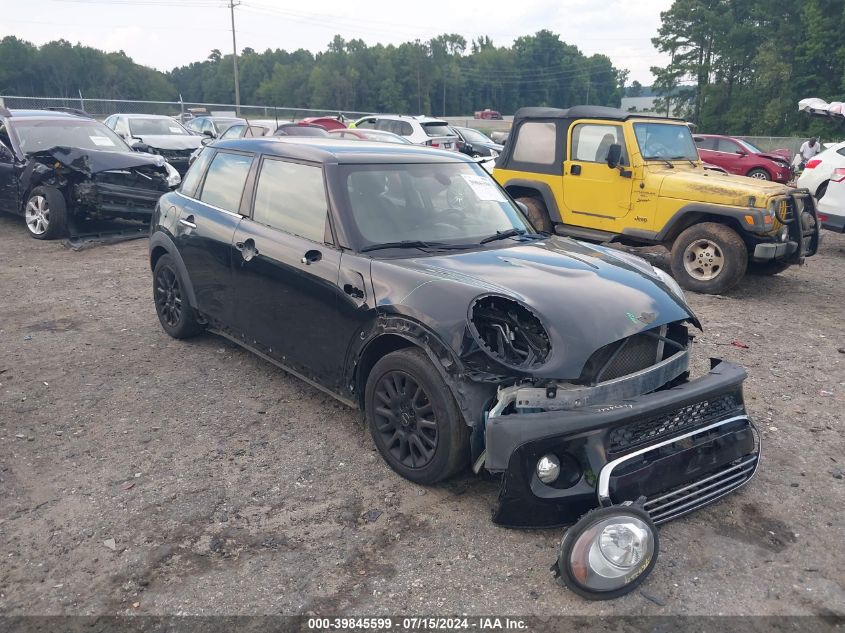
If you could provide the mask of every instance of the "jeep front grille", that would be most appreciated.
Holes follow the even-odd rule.
[[[688,405],[669,413],[651,417],[634,423],[618,427],[610,431],[607,441],[607,453],[612,454],[619,453],[684,430],[704,425],[711,421],[737,410],[739,406],[734,394],[724,394],[713,399],[704,400]]]

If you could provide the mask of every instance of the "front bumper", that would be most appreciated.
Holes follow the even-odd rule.
[[[98,183],[87,182],[79,185],[75,188],[76,201],[84,207],[92,215],[108,217],[117,217],[133,219],[148,219],[152,214],[158,200],[166,191],[155,190],[100,182]]]
[[[515,527],[549,527],[570,524],[594,507],[646,497],[646,508],[658,524],[712,502],[746,483],[755,473],[759,457],[759,441],[743,406],[742,383],[747,373],[732,363],[714,361],[711,371],[703,377],[666,390],[601,405],[587,406],[571,410],[491,416],[485,427],[486,469],[503,477],[494,523]],[[543,484],[536,475],[536,463],[547,453],[554,453],[561,462],[561,475],[553,485]]]
[[[752,257],[754,261],[766,261],[779,260],[802,265],[805,258],[816,254],[820,241],[820,224],[814,198],[807,189],[796,189],[792,193],[775,199],[776,217],[780,224],[787,227],[788,239],[784,242],[760,242],[755,245]]]

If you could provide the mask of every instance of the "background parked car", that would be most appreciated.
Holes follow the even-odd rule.
[[[825,196],[829,181],[837,168],[845,168],[845,142],[835,144],[821,152],[807,162],[797,182],[797,187],[809,189],[817,199],[821,200]]]
[[[245,124],[246,120],[242,118],[210,115],[208,116],[198,116],[191,119],[185,124],[187,128],[200,134],[213,138],[217,138],[233,125],[239,123]]]
[[[328,132],[322,126],[314,124],[290,123],[285,123],[278,126],[272,135],[277,136],[289,136],[312,137],[328,137]]]
[[[328,131],[330,136],[349,140],[362,140],[403,144],[412,144],[409,140],[393,133],[379,130],[342,128]]]
[[[83,113],[78,114],[43,110],[8,110],[0,107],[0,211],[23,215],[31,236],[37,239],[51,239],[65,236],[72,219],[115,217],[149,220],[159,196],[181,183],[180,175],[162,157],[134,150],[110,128]]]
[[[191,133],[179,122],[171,117],[159,115],[131,114],[113,114],[103,122],[124,139],[130,147],[140,146],[139,149],[163,156],[182,176],[187,171],[191,154],[201,146],[201,137]]]
[[[489,136],[494,142],[499,144],[503,146],[507,143],[510,133],[509,131],[492,131]]]
[[[503,118],[500,112],[488,108],[483,110],[474,112],[474,118],[478,119],[495,120],[500,120]]]
[[[319,116],[321,117],[307,117],[298,122],[303,125],[311,124],[318,125],[329,131],[337,129],[345,129],[348,127],[341,116],[335,117]]]
[[[733,137],[716,135],[707,135],[695,134],[694,140],[703,161],[722,167],[732,174],[741,175],[764,180],[769,180],[785,183],[789,181],[791,176],[789,159],[779,154],[766,153],[747,141]]]
[[[447,121],[424,116],[386,115],[374,115],[361,118],[354,122],[353,127],[359,129],[376,129],[391,132],[408,139],[412,144],[423,145],[457,152],[459,139],[451,130]]]
[[[451,129],[460,139],[458,146],[459,151],[473,157],[497,157],[504,147],[500,144],[496,143],[480,131],[471,128],[451,126]]]
[[[817,204],[818,217],[823,228],[840,233],[845,232],[845,167],[836,167],[825,185],[826,191]]]
[[[249,121],[249,123],[240,123],[230,126],[220,137],[221,139],[240,138],[250,138],[268,136],[273,134],[278,125],[272,122],[267,122]]]

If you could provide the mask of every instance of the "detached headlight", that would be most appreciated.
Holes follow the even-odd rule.
[[[565,585],[584,598],[595,600],[616,598],[631,592],[644,581],[655,565],[659,548],[658,532],[648,514],[639,506],[628,504],[603,508],[588,513],[566,532],[561,542],[558,558],[552,569]]]
[[[178,172],[173,166],[166,162],[165,161],[164,165],[167,171],[167,183],[169,187],[174,187],[178,186],[181,182],[181,177]]]
[[[685,296],[684,292],[677,282],[667,273],[661,269],[653,266],[654,274],[662,281],[680,298],[685,301]]]

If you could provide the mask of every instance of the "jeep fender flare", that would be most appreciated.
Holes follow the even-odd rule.
[[[760,209],[750,208],[741,208],[703,203],[690,203],[677,210],[659,231],[651,231],[633,228],[625,228],[621,231],[623,235],[655,242],[671,242],[684,230],[694,224],[701,222],[718,222],[726,225],[737,231],[741,238],[745,239],[750,232],[759,232],[765,229]],[[748,215],[754,216],[755,222],[753,227],[747,227],[744,218]]]
[[[512,198],[516,198],[524,195],[524,192],[518,192],[512,193],[511,189],[527,189],[531,190],[541,198],[545,205],[549,215],[553,223],[561,223],[563,222],[557,202],[550,186],[546,183],[532,180],[522,179],[510,179],[502,185]]]
[[[169,235],[160,231],[156,231],[151,235],[149,244],[150,264],[151,271],[155,269],[155,264],[161,255],[166,254],[171,256],[185,285],[185,290],[189,303],[194,309],[198,308],[195,294],[187,268],[175,244]]]

